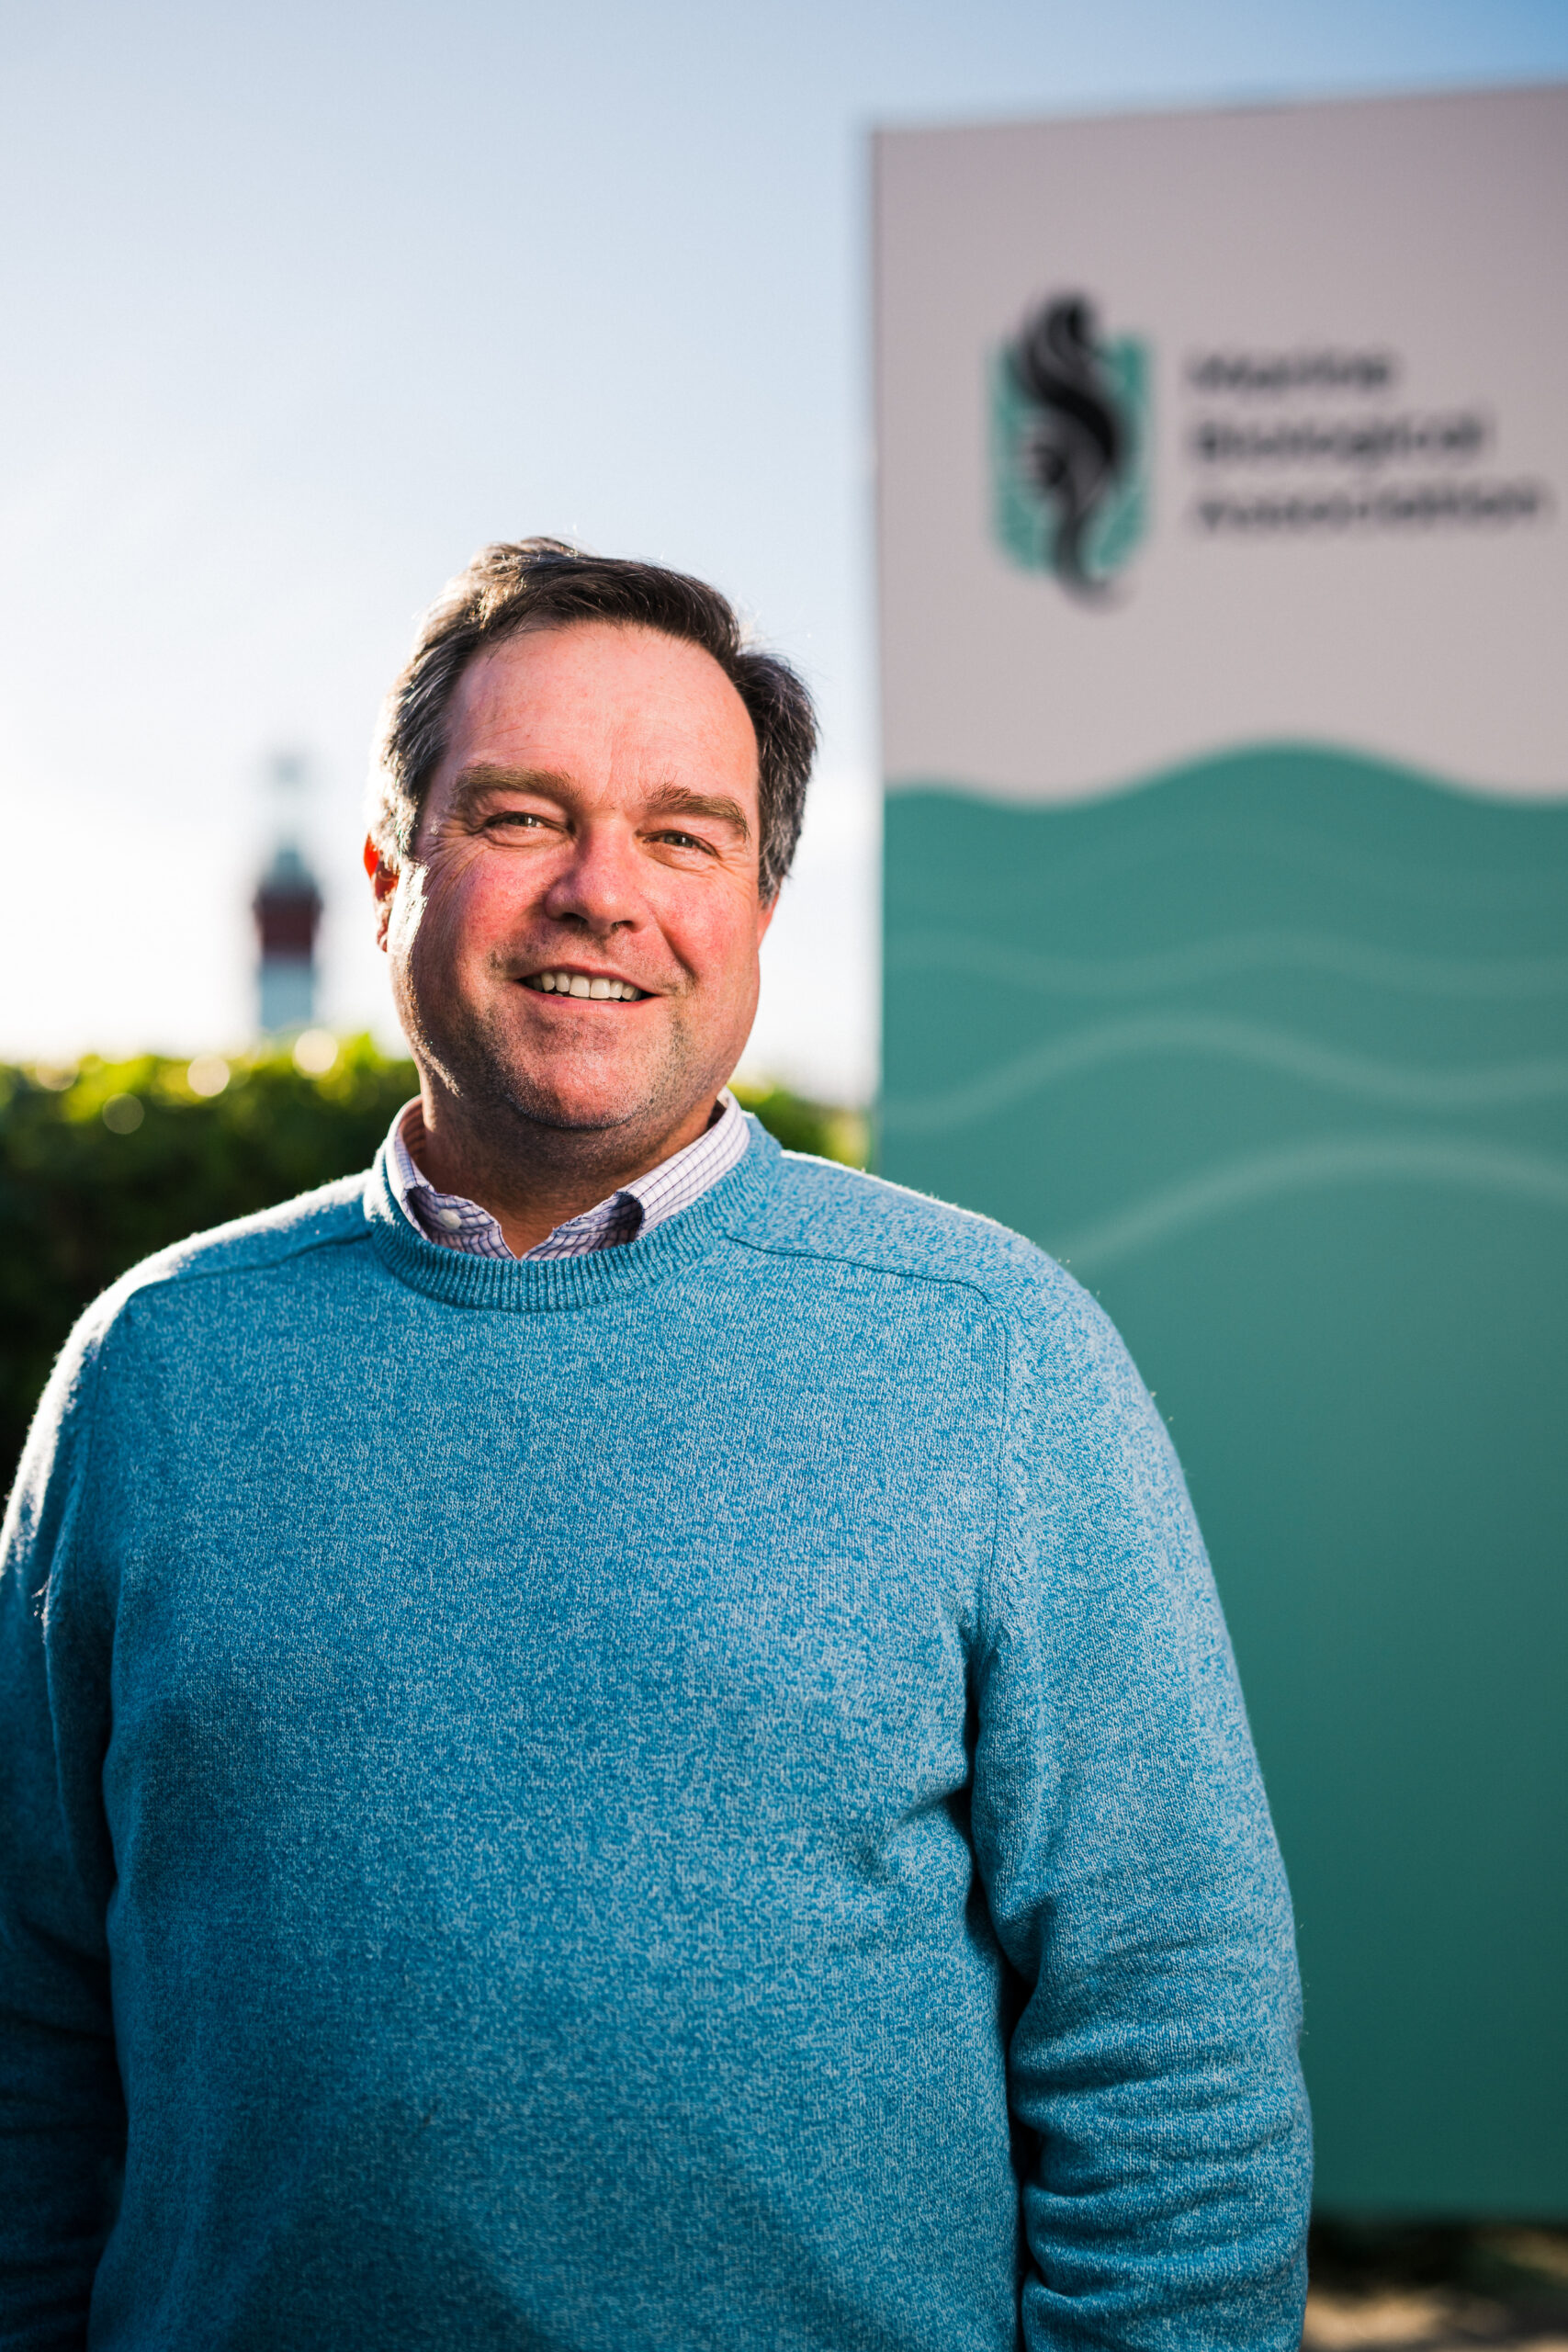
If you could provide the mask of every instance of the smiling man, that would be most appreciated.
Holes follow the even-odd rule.
[[[502,2347],[556,2352],[1032,2352],[1069,2346],[1295,2352],[1309,2165],[1290,1912],[1216,1598],[1167,1435],[1105,1318],[1056,1265],[999,1227],[775,1147],[724,1091],[753,1021],[759,950],[798,834],[815,732],[806,692],[701,582],[537,541],[487,549],[433,609],[387,707],[367,866],[421,1086],[370,1172],[150,1261],[84,1318],[45,1396],[6,1519],[0,1648],[0,2345],[172,2352]]]
[[[424,1083],[391,1148],[400,1197],[435,1240],[479,1235],[495,1250],[565,1252],[555,1228],[589,1207],[620,1242],[642,1230],[652,1203],[682,1198],[672,1161],[716,1176],[742,1155],[747,1132],[734,1105],[715,1101],[740,1057],[756,1012],[759,946],[777,899],[781,830],[797,829],[813,741],[808,701],[784,666],[726,643],[734,624],[695,584],[680,583],[682,625],[700,628],[726,652],[734,679],[699,639],[617,616],[547,627],[544,582],[564,558],[536,555],[535,624],[482,640],[457,676],[426,789],[399,791],[366,847],[400,1015]],[[396,777],[430,761],[417,735],[419,659],[389,711],[384,772]],[[460,1181],[487,1204],[483,1226],[470,1204],[442,1196]],[[436,632],[422,659],[428,664],[453,641]],[[741,691],[750,687],[761,706],[762,739]],[[691,1161],[685,1157],[713,1125],[721,1132]],[[770,766],[764,819],[760,752]]]

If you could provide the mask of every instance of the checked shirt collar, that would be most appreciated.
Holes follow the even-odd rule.
[[[695,1202],[739,1161],[749,1147],[750,1132],[736,1099],[725,1089],[705,1133],[670,1159],[576,1217],[566,1220],[524,1256],[530,1261],[558,1260],[628,1244]],[[403,1214],[431,1242],[478,1256],[508,1260],[513,1257],[494,1217],[472,1200],[438,1192],[427,1182],[415,1159],[425,1136],[417,1097],[397,1113],[389,1134],[387,1147],[391,1188]]]

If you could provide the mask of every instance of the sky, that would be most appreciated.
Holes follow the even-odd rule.
[[[870,424],[868,133],[872,127],[1517,83],[1568,76],[1568,0],[1100,0],[1097,7],[1002,0],[802,0],[791,8],[594,0],[559,6],[168,6],[7,0],[0,10],[0,1057],[236,1046],[254,1025],[249,893],[283,810],[267,776],[277,753],[301,754],[310,780],[297,808],[324,888],[323,1019],[397,1037],[357,864],[367,746],[378,704],[427,600],[485,539],[543,531],[712,578],[808,676],[822,709],[824,747],[801,856],[764,951],[764,996],[746,1067],[834,1102],[868,1102],[876,1088],[878,807]]]

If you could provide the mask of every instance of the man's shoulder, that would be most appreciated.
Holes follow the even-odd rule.
[[[171,1290],[177,1293],[218,1279],[282,1271],[316,1252],[369,1239],[364,1204],[367,1176],[357,1173],[314,1189],[275,1206],[192,1235],[162,1250],[128,1270],[88,1313],[103,1326],[117,1318],[131,1304]]]
[[[831,1313],[837,1271],[925,1284],[937,1317],[972,1326],[977,1313],[988,1319],[1001,1342],[1009,1367],[1010,1408],[1039,1442],[1044,1430],[1067,1450],[1059,1459],[1082,1464],[1124,1458],[1130,1444],[1142,1460],[1169,1462],[1168,1439],[1121,1336],[1101,1306],[1063,1265],[1032,1241],[991,1219],[855,1170],[798,1155],[784,1154],[773,1196],[737,1237],[742,1246],[818,1262],[826,1275],[824,1306]]]
[[[222,1277],[235,1277],[237,1293],[247,1291],[246,1278],[286,1275],[290,1268],[321,1263],[321,1253],[369,1238],[364,1209],[364,1174],[340,1180],[272,1208],[187,1238],[132,1266],[81,1314],[58,1358],[38,1409],[11,1504],[14,1511],[36,1510],[53,1462],[74,1442],[69,1431],[87,1426],[107,1353],[133,1364],[146,1338],[175,1331],[180,1345],[223,1346],[223,1313],[254,1314],[254,1290],[224,1302]]]
[[[1036,1315],[1092,1305],[1068,1272],[1036,1244],[992,1219],[848,1167],[788,1151],[781,1156],[779,1179],[766,1204],[739,1237],[747,1247],[852,1265],[888,1276],[947,1286],[977,1295],[998,1308]]]

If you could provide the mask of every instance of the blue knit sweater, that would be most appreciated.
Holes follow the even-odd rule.
[[[996,1226],[777,1148],[758,1130],[743,1162],[697,1204],[633,1247],[561,1262],[492,1262],[434,1249],[405,1223],[377,1170],[153,1259],[85,1317],[51,1385],[7,1519],[0,1664],[0,2344],[166,2351],[941,2352],[1077,2346],[1294,2351],[1309,2165],[1290,1911],[1215,1595],[1167,1434],[1103,1316],[1055,1263]]]

